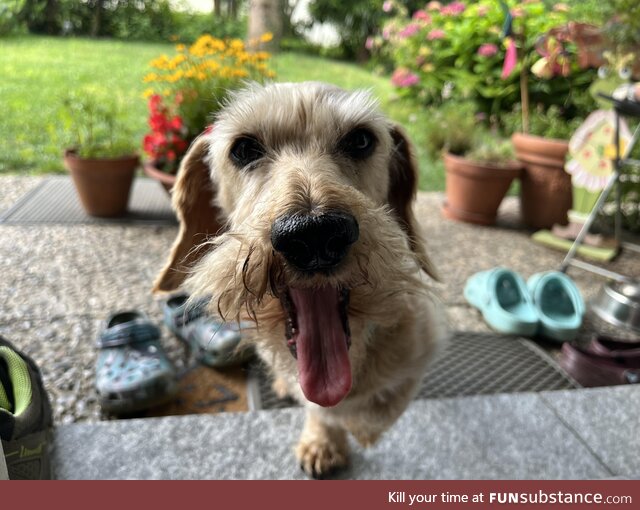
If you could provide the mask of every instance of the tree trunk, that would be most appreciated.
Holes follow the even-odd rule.
[[[219,18],[221,15],[221,6],[222,0],[213,0],[213,13],[216,18]]]
[[[57,25],[56,21],[58,5],[57,4],[57,0],[47,0],[45,10],[45,30],[47,34],[52,35],[57,32]]]
[[[92,19],[91,34],[90,32],[91,37],[99,37],[102,23],[102,13],[104,6],[104,0],[95,0],[94,14]]]
[[[248,28],[248,37],[250,41],[257,40],[264,34],[268,32],[273,33],[273,38],[271,41],[259,44],[258,47],[269,51],[277,51],[282,34],[283,22],[283,17],[282,0],[250,0]]]
[[[237,20],[238,14],[238,4],[237,0],[228,0],[228,15],[229,19],[236,20]]]

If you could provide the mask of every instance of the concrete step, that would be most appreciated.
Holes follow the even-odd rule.
[[[636,478],[640,471],[640,436],[637,429],[637,411],[640,407],[640,386],[629,386],[536,393],[505,394],[436,400],[417,400],[376,446],[365,450],[352,442],[352,464],[340,477],[356,479],[563,479]],[[60,426],[54,434],[54,470],[59,479],[304,479],[292,454],[304,420],[304,411],[299,408],[281,410],[124,420]]]

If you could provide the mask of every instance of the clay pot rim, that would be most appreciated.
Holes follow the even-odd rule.
[[[70,159],[81,161],[90,162],[117,162],[132,161],[134,160],[139,161],[141,157],[136,153],[127,154],[115,157],[93,158],[87,158],[79,156],[76,148],[67,148],[64,152],[64,157]]]
[[[156,165],[156,161],[152,160],[145,160],[143,163],[143,169],[146,175],[159,181],[166,184],[173,185],[175,182],[177,177],[176,174],[171,174],[163,171],[159,169]]]
[[[521,162],[516,159],[511,160],[502,164],[491,164],[479,162],[476,161],[463,156],[456,155],[449,152],[443,153],[443,158],[469,166],[475,167],[480,170],[500,171],[518,173],[522,170],[523,166]]]
[[[558,149],[568,147],[569,141],[567,140],[536,135],[526,133],[518,132],[511,136],[512,143],[518,144],[518,141],[526,143],[526,142],[537,143],[551,144],[556,145]]]

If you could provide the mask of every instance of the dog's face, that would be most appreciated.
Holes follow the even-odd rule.
[[[209,294],[225,318],[253,317],[261,330],[276,331],[280,344],[271,347],[277,351],[286,346],[296,360],[298,379],[306,398],[323,406],[334,406],[350,392],[353,374],[359,370],[349,352],[352,336],[365,344],[365,329],[398,321],[396,301],[405,300],[407,291],[421,287],[420,269],[434,274],[421,245],[411,207],[417,184],[417,169],[406,137],[379,112],[367,92],[347,92],[321,83],[256,85],[235,94],[216,119],[213,131],[195,141],[180,169],[173,199],[182,225],[170,262],[156,283],[157,290],[172,290],[190,273],[187,284],[192,294]]]

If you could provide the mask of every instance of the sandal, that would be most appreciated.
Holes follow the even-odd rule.
[[[177,392],[177,382],[174,368],[160,344],[160,330],[148,318],[145,314],[135,311],[127,311],[114,314],[108,320],[98,339],[99,352],[97,361],[96,378],[96,388],[101,406],[105,411],[117,414],[124,414],[139,411],[165,403],[172,399]]]
[[[209,299],[205,298],[198,300],[192,304],[188,302],[189,296],[185,294],[178,294],[168,299],[163,306],[165,324],[179,339],[186,343],[195,357],[200,363],[213,367],[223,367],[232,366],[244,363],[250,359],[254,351],[249,347],[238,347],[242,339],[242,330],[249,327],[250,323],[242,322],[225,322],[208,315],[206,311]]]
[[[509,269],[501,267],[492,269],[474,274],[467,280],[464,290],[464,296],[467,301],[481,312],[485,321],[495,330],[505,333],[526,336],[533,336],[538,331],[539,319],[524,281],[520,275]]]
[[[579,290],[571,278],[559,271],[548,271],[535,274],[528,279],[527,285],[534,305],[538,313],[540,321],[539,333],[546,338],[562,342],[574,340],[578,334],[582,324],[585,307],[583,299]]]
[[[586,349],[565,342],[562,346],[559,364],[571,377],[584,387],[593,387],[640,383],[640,370],[638,366],[637,359],[611,356],[610,354],[604,355],[593,351],[593,347]]]

